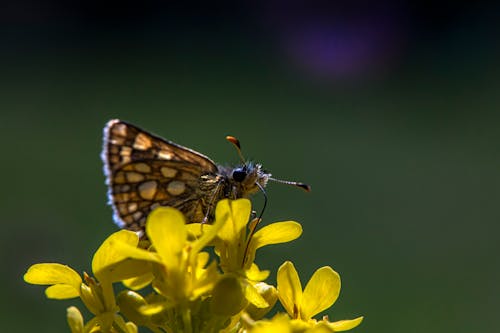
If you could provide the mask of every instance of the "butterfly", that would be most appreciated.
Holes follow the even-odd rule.
[[[108,191],[109,202],[113,209],[115,222],[122,228],[143,232],[148,214],[158,206],[168,206],[177,208],[185,215],[188,223],[212,223],[217,202],[225,198],[235,199],[246,198],[260,190],[265,194],[264,190],[269,180],[295,185],[309,191],[310,187],[306,184],[275,179],[257,163],[245,162],[242,156],[239,141],[230,135],[226,139],[235,145],[242,161],[241,165],[230,167],[218,165],[205,155],[152,134],[122,120],[115,119],[109,121],[104,128],[104,144],[101,156],[104,163],[104,169]]]

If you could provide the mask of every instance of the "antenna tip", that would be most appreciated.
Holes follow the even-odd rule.
[[[233,144],[239,149],[241,149],[240,143],[238,139],[233,136],[228,136],[230,135],[226,136],[226,140]]]
[[[311,190],[311,186],[303,183],[297,183],[296,186],[301,188],[305,190],[306,192],[310,192]]]

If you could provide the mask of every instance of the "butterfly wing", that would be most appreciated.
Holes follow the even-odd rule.
[[[119,120],[110,120],[104,130],[104,148],[102,153],[109,190],[109,201],[114,211],[115,222],[121,227],[133,230],[143,230],[146,218],[150,211],[159,205],[177,207],[192,221],[199,219],[203,214],[203,194],[199,190],[199,182],[202,175],[217,178],[217,166],[207,157],[199,153],[146,132],[135,126]]]

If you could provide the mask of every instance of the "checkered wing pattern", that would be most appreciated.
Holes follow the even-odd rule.
[[[178,208],[186,215],[190,222],[201,222],[206,214],[207,206],[207,198],[216,198],[218,194],[219,175],[217,175],[217,166],[207,157],[197,152],[151,134],[131,124],[118,120],[110,120],[104,130],[104,146],[102,155],[109,189],[109,200],[114,212],[115,222],[121,227],[137,231],[143,230],[147,216],[151,210],[158,206],[170,206]]]

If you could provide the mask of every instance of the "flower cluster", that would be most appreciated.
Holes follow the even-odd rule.
[[[67,319],[71,332],[115,332],[138,333],[138,326],[149,328],[153,332],[238,332],[242,333],[285,332],[335,332],[348,330],[360,324],[363,318],[330,322],[327,315],[319,320],[312,317],[332,306],[340,293],[340,276],[328,266],[317,269],[303,290],[297,271],[293,264],[287,260],[277,271],[277,287],[264,282],[271,272],[262,270],[255,264],[256,250],[267,245],[288,242],[299,237],[302,232],[301,224],[291,221],[273,223],[255,231],[258,220],[249,221],[252,206],[247,199],[233,200],[222,200],[217,204],[214,224],[186,224],[184,216],[174,208],[160,206],[149,215],[146,225],[147,242],[141,241],[136,233],[125,230],[118,231],[107,238],[96,252],[92,261],[92,276],[83,272],[83,278],[73,269],[65,265],[54,263],[42,263],[31,266],[23,277],[25,281],[32,284],[48,285],[46,296],[52,299],[66,299],[79,297],[94,317],[85,322],[79,309],[73,306],[67,308]],[[275,314],[272,318],[264,318],[279,300],[286,312]],[[116,294],[112,285],[120,281],[125,286],[124,290]]]

